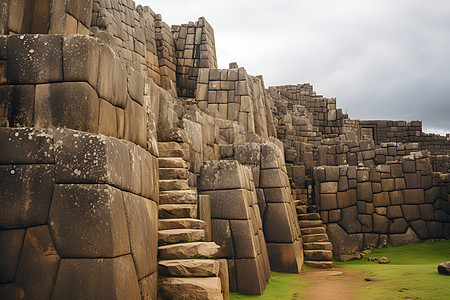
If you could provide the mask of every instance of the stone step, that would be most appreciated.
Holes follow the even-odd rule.
[[[206,300],[222,300],[223,298],[221,291],[221,283],[219,277],[191,278],[186,278],[171,277],[167,278],[160,278],[158,283],[158,293],[161,295],[162,299],[181,300],[187,299]]]
[[[332,268],[333,266],[333,265],[332,261],[326,260],[328,261],[304,261],[304,264],[310,267],[315,268],[321,269]]]
[[[184,168],[160,168],[159,171],[159,179],[162,180],[167,180],[182,179],[187,180],[188,178],[188,170]]]
[[[311,242],[309,243],[303,243],[303,249],[306,250],[332,250],[332,244],[329,242]]]
[[[317,234],[326,233],[325,228],[323,227],[315,227],[311,228],[300,228],[302,236],[314,234]]]
[[[159,240],[159,244],[172,244],[179,243],[194,242],[205,241],[205,231],[201,229],[170,229],[168,230],[159,230],[158,233]]]
[[[159,157],[164,158],[171,158],[176,157],[181,158],[186,161],[190,161],[190,150],[188,149],[167,149],[165,150],[159,150]]]
[[[307,228],[322,227],[323,225],[323,224],[322,220],[301,220],[297,223],[299,223],[300,228]]]
[[[219,261],[210,259],[183,259],[181,260],[164,260],[158,262],[159,268],[159,275],[165,276],[180,277],[217,277],[219,272]]]
[[[188,180],[184,179],[174,179],[172,180],[159,180],[159,190],[162,191],[185,190],[189,190],[190,188],[188,182]]]
[[[180,229],[201,229],[205,230],[207,224],[203,221],[198,219],[185,218],[181,218],[179,219],[163,219],[158,221],[158,226],[159,230]]]
[[[300,205],[296,207],[297,214],[306,214],[307,212],[308,206],[306,205]]]
[[[197,205],[187,204],[165,204],[163,205],[159,205],[159,218],[162,219],[172,219],[187,218],[191,218],[196,219],[197,217]]]
[[[330,250],[304,250],[304,255],[305,261],[331,261],[332,259],[332,251]]]
[[[158,142],[158,150],[162,150],[179,149],[189,149],[189,144],[185,143],[171,142]]]
[[[159,201],[160,205],[169,204],[196,204],[197,202],[197,193],[195,190],[189,189],[190,190],[170,191],[164,191],[160,192],[159,197]]]
[[[161,260],[186,259],[193,258],[214,258],[218,253],[220,246],[213,242],[195,242],[191,243],[187,243],[167,245],[158,247],[158,255]]]
[[[302,236],[303,242],[303,243],[320,242],[329,242],[328,237],[326,233],[322,233],[320,234],[316,234],[304,235]]]
[[[186,169],[188,168],[188,164],[181,158],[177,157],[171,157],[169,158],[158,158],[159,166],[160,169],[165,168],[182,168]]]
[[[298,214],[298,219],[301,220],[321,220],[320,215],[317,213],[307,213],[305,214]]]

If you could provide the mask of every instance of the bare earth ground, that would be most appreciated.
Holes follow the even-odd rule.
[[[324,300],[331,299],[340,299],[338,300],[354,299],[354,291],[360,286],[364,279],[363,272],[348,270],[341,268],[335,268],[333,269],[316,269],[308,270],[301,274],[301,279],[310,282],[310,285],[305,289],[306,296],[304,299]]]

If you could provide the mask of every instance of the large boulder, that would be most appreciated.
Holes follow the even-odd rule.
[[[438,272],[441,274],[450,275],[450,261],[446,261],[448,262],[444,262],[438,265]]]

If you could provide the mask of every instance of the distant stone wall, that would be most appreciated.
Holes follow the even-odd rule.
[[[262,79],[260,78],[249,76],[244,68],[220,69],[204,69],[199,71],[198,81],[196,95],[196,100],[200,109],[220,119],[226,119],[237,122],[246,132],[255,133],[266,140],[270,136],[274,136],[275,132],[271,115],[269,97],[265,92]]]
[[[315,196],[317,207],[320,212],[323,222],[327,224],[327,233],[333,245],[334,255],[350,254],[361,250],[365,247],[375,247],[385,242],[396,245],[405,244],[430,239],[450,238],[450,212],[448,202],[449,187],[448,176],[432,173],[430,157],[421,152],[414,152],[398,161],[392,161],[387,164],[374,167],[336,166],[327,166],[314,168],[313,176],[315,183]]]
[[[156,299],[157,285],[157,271],[158,161],[153,155],[135,144],[114,138],[66,129],[0,128],[0,178],[0,240],[2,255],[2,270],[0,278],[0,293],[4,299],[27,298],[71,298],[75,295],[82,298],[140,298],[141,294]]]
[[[195,92],[197,85],[198,74],[200,69],[217,69],[217,62],[213,27],[202,17],[196,22],[190,22],[187,24],[172,26],[172,33],[175,41],[177,64],[176,68],[178,88],[178,94],[180,97],[195,98]]]

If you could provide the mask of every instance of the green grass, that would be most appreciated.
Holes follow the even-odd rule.
[[[300,300],[304,295],[304,290],[307,284],[306,282],[301,281],[298,274],[292,274],[284,273],[272,272],[270,281],[263,295],[260,296],[256,295],[242,295],[238,293],[230,293],[230,300],[247,299],[291,299],[296,295]]]
[[[376,262],[368,262],[367,259],[342,263],[337,263],[347,269],[360,271],[364,271],[365,274],[359,283],[356,282],[352,284],[358,299],[450,299],[450,277],[438,273],[437,268],[438,264],[450,259],[450,240],[432,243],[422,243],[396,247],[390,247],[378,249],[367,255],[369,257],[380,257],[385,256],[389,259],[390,263],[386,264],[380,264]],[[366,278],[372,281],[365,281]]]

